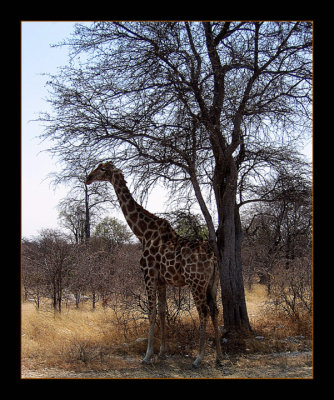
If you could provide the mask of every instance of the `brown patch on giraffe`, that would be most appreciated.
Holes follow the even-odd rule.
[[[151,238],[152,239],[154,239],[152,243],[152,246],[159,246],[159,245],[161,241],[161,239],[157,232],[153,232],[153,234]]]
[[[130,213],[134,211],[135,210],[135,206],[134,202],[130,201],[128,205],[128,212]]]
[[[144,235],[144,236],[146,240],[150,240],[152,236],[152,233],[154,232],[150,231],[146,231]]]
[[[191,256],[191,250],[187,247],[183,247],[181,251],[181,255],[185,258],[187,258]]]
[[[148,229],[152,229],[153,230],[157,229],[157,225],[155,221],[151,221],[148,226]]]
[[[197,262],[198,260],[198,254],[195,252],[192,253],[190,258],[192,262]]]
[[[167,271],[171,273],[172,275],[176,274],[176,270],[175,270],[174,266],[168,266],[167,269]]]
[[[147,264],[149,267],[153,267],[155,264],[155,259],[154,257],[150,255],[147,259]],[[149,270],[152,271],[154,270]]]
[[[180,262],[176,262],[174,266],[177,272],[180,272],[181,268],[181,263]]]
[[[200,272],[204,272],[204,267],[202,262],[198,262],[197,267],[197,271]]]
[[[202,261],[203,262],[207,260],[207,255],[205,253],[201,252],[200,254],[199,252],[199,261]]]
[[[141,219],[138,223],[138,225],[142,232],[145,232],[147,228],[147,224],[142,220]]]
[[[150,248],[150,252],[152,255],[156,255],[159,249],[157,246],[151,246]],[[159,257],[160,259],[160,256]]]
[[[129,218],[133,223],[137,223],[138,215],[136,214],[131,214],[130,213]]]
[[[142,232],[138,229],[136,225],[135,224],[132,228],[133,231],[136,236],[138,237],[142,236]]]
[[[172,281],[172,276],[168,271],[166,272],[165,272],[164,276],[167,281]]]

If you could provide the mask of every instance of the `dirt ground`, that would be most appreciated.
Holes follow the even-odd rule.
[[[171,379],[202,379],[200,378],[213,379],[253,378],[257,379],[284,378],[303,378],[309,379],[313,377],[312,358],[312,351],[307,351],[303,352],[296,351],[291,352],[264,354],[258,354],[226,355],[222,365],[216,366],[214,358],[204,361],[201,367],[197,369],[191,368],[192,361],[189,357],[175,356],[171,356],[164,360],[159,360],[157,357],[153,359],[150,365],[141,365],[139,357],[121,356],[114,356],[114,363],[115,367],[112,369],[99,371],[93,370],[70,371],[53,368],[30,369],[23,364],[21,374],[21,379],[46,379],[50,378],[63,379],[120,379],[125,378],[146,379],[150,378]]]

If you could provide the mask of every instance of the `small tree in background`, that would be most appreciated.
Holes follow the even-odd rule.
[[[172,212],[162,214],[171,224],[177,233],[181,236],[188,239],[197,239],[208,240],[208,230],[205,222],[200,214],[195,214],[186,209],[174,211]]]
[[[43,288],[42,293],[46,296],[52,298],[52,304],[55,311],[61,312],[64,289],[68,287],[70,282],[71,272],[74,267],[72,246],[64,235],[60,231],[49,229],[43,229],[38,238],[30,243],[26,242],[22,248],[23,274],[25,277],[25,282],[27,282],[27,276],[30,274],[32,280],[30,283],[31,287],[40,294],[42,284]]]
[[[96,225],[94,236],[98,238],[104,239],[108,241],[113,245],[117,245],[119,246],[129,242],[133,236],[127,227],[127,225],[121,222],[117,219],[112,217],[105,217],[101,222]]]

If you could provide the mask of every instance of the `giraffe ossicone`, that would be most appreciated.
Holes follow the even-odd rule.
[[[164,358],[166,351],[166,327],[165,323],[166,303],[166,285],[178,287],[186,285],[190,287],[199,316],[200,324],[200,335],[198,355],[193,363],[194,368],[199,366],[203,358],[206,340],[206,327],[209,314],[214,325],[216,348],[216,358],[219,363],[222,359],[222,355],[220,343],[220,337],[218,329],[216,297],[218,282],[218,273],[215,255],[206,241],[198,240],[190,241],[183,238],[174,231],[168,221],[152,214],[146,210],[134,200],[128,188],[121,170],[116,168],[111,162],[102,163],[88,175],[86,182],[87,186],[95,181],[109,181],[113,186],[125,218],[130,228],[140,241],[143,249],[140,263],[143,273],[148,300],[149,316],[149,325],[148,342],[146,354],[142,362],[148,363],[153,354],[154,328],[157,311],[156,300],[158,294],[158,311],[160,322],[161,342],[159,356]]]

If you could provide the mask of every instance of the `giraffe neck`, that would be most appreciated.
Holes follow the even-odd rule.
[[[176,234],[171,227],[168,222],[152,214],[146,210],[134,200],[128,188],[122,173],[115,175],[110,181],[113,186],[123,213],[128,224],[131,230],[142,243],[149,241],[153,235],[154,232],[159,232],[159,237],[162,233],[170,235]]]

